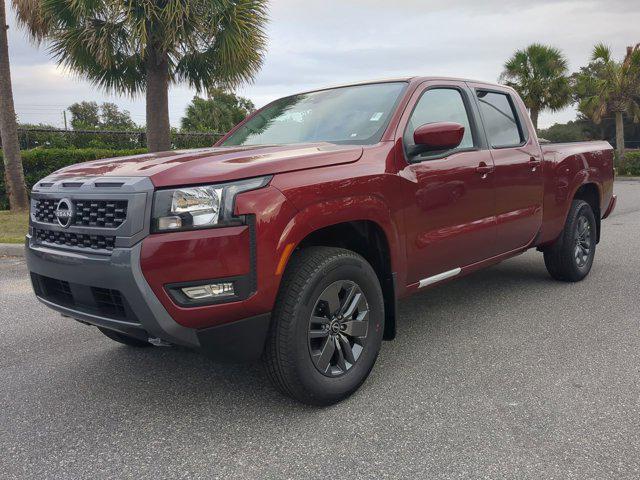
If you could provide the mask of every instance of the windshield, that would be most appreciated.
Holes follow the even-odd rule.
[[[296,95],[280,99],[269,105],[248,121],[228,138],[222,145],[253,145],[327,142],[349,144],[372,144],[379,141],[406,84],[405,82],[391,82],[344,87]]]

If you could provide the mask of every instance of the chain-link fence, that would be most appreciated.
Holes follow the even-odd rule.
[[[38,147],[63,148],[97,148],[120,149],[134,149],[147,147],[145,130],[119,131],[91,130],[72,130],[41,128],[18,128],[20,147],[23,151]],[[177,149],[206,147],[214,144],[224,134],[216,132],[181,132],[171,131],[172,147]]]

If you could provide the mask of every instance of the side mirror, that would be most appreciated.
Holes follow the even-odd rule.
[[[452,122],[437,122],[435,123],[430,123],[419,126],[414,132],[414,141],[416,146],[416,150],[415,154],[430,151],[443,151],[452,149],[459,146],[463,138],[465,130],[464,126],[460,124]]]

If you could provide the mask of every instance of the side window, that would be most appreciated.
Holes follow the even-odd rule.
[[[413,135],[416,128],[427,123],[444,122],[455,122],[465,126],[464,136],[461,143],[458,148],[462,149],[473,147],[474,143],[468,115],[461,93],[458,90],[449,88],[437,88],[426,91],[419,100],[409,120],[404,135],[404,143],[408,150],[415,145]]]
[[[480,109],[489,143],[492,148],[497,148],[515,146],[520,145],[524,140],[513,103],[507,94],[483,91],[478,91],[477,95]]]

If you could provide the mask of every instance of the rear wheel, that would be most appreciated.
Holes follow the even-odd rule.
[[[585,278],[590,271],[595,256],[596,244],[596,223],[593,211],[589,204],[581,200],[574,200],[570,209],[563,232],[553,245],[544,250],[544,261],[550,275],[557,280],[572,282],[576,282]]]
[[[98,328],[101,332],[110,339],[122,344],[134,347],[143,348],[154,346],[150,343],[115,331],[99,327]]]
[[[381,345],[384,323],[384,308],[381,288],[374,270],[361,256],[348,250],[325,247],[311,247],[298,252],[292,259],[284,277],[274,312],[272,326],[265,352],[265,360],[269,376],[276,387],[284,393],[304,403],[326,405],[340,401],[354,392],[367,378],[375,362]]]

